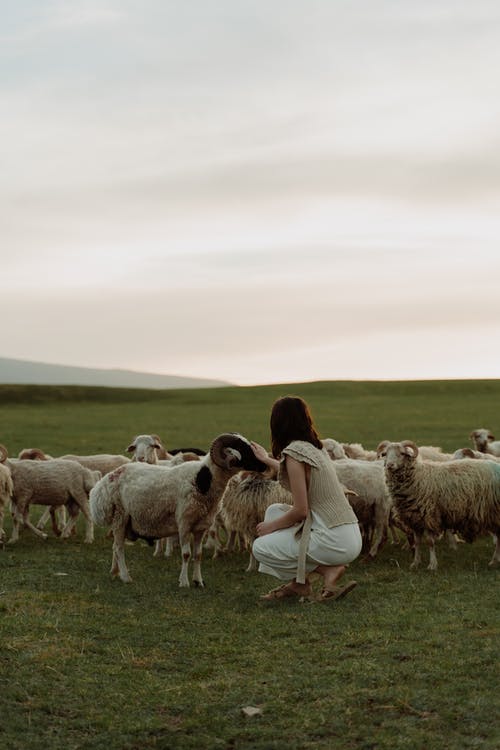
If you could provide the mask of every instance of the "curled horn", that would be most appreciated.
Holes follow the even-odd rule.
[[[0,444],[0,463],[4,463],[8,457],[8,452],[6,448],[3,444]]]
[[[222,468],[230,468],[241,461],[241,454],[238,450],[240,438],[232,433],[223,433],[214,440],[210,448],[210,456],[213,462],[218,466]]]
[[[409,454],[408,448],[412,450],[413,452],[413,457],[416,458],[419,452],[419,450],[416,444],[412,441],[408,440],[405,440],[401,442],[401,446],[403,447],[405,453]]]

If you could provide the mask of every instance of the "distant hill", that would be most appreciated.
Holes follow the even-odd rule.
[[[134,388],[169,389],[188,388],[209,388],[233,385],[223,381],[171,375],[164,375],[117,369],[97,369],[59,365],[21,360],[0,358],[0,384],[69,385],[98,386]]]

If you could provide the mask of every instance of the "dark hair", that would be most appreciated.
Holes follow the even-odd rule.
[[[277,400],[273,405],[270,418],[271,440],[272,453],[275,458],[279,458],[284,448],[294,440],[302,440],[310,443],[319,449],[323,447],[317,431],[314,425],[308,405],[302,398],[293,396],[285,396]]]

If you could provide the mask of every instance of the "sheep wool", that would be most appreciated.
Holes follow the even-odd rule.
[[[414,568],[420,560],[417,551],[421,538],[426,534],[431,538],[431,555],[430,568],[434,569],[438,566],[432,541],[443,532],[449,530],[460,534],[466,542],[472,542],[479,536],[491,533],[498,536],[500,532],[500,466],[495,462],[467,459],[444,462],[417,462],[418,448],[410,440],[399,443],[390,443],[385,450],[385,468],[386,480],[397,514],[406,525],[412,529],[416,537]],[[499,546],[498,541],[490,565],[500,562]]]

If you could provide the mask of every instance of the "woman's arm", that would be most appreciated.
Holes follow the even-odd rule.
[[[307,516],[309,511],[306,470],[304,463],[298,461],[290,456],[285,457],[287,471],[293,500],[293,504],[289,511],[272,521],[259,523],[256,528],[258,536],[263,536],[279,529],[287,528],[303,521]]]

